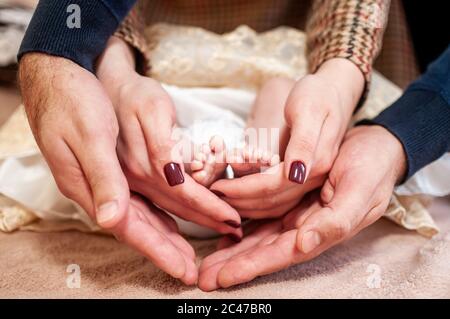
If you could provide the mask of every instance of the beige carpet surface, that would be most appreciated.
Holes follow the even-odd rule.
[[[194,287],[186,287],[155,268],[151,263],[125,246],[108,237],[74,232],[48,233],[17,232],[10,234],[0,234],[0,297],[99,298],[131,298],[135,297],[150,298],[304,298],[313,297],[336,298],[381,298],[450,297],[450,198],[435,200],[430,210],[442,232],[431,240],[406,230],[385,219],[379,221],[351,240],[332,249],[310,262],[292,267],[283,271],[256,279],[252,282],[231,289],[205,293]],[[66,282],[69,275],[66,268],[70,264],[78,264],[81,272],[81,288],[68,288]],[[193,242],[200,257],[214,250],[214,240]]]

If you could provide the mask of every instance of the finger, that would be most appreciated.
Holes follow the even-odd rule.
[[[239,210],[239,214],[244,218],[254,219],[257,220],[257,219],[274,218],[279,217],[283,215],[298,204],[302,198],[298,198],[277,207],[264,210]]]
[[[185,258],[183,255],[164,234],[160,232],[150,224],[137,218],[133,218],[136,214],[134,205],[130,205],[130,212],[122,222],[114,228],[113,233],[124,242],[134,248],[151,261],[159,268],[170,275],[175,278],[182,278],[185,276],[187,268]]]
[[[53,156],[53,154],[44,154],[59,189],[64,195],[77,203],[95,220],[95,211],[94,204],[90,187],[86,179],[79,163],[72,151],[64,141],[56,138],[53,142],[54,149],[58,152],[58,156]]]
[[[228,247],[225,249],[216,251],[216,252],[206,257],[202,262],[200,267],[200,271],[203,271],[210,267],[214,264],[230,258],[230,257],[248,249],[255,246],[257,243],[266,237],[274,233],[278,233],[281,229],[281,222],[277,221],[273,222],[267,222],[260,225],[250,234],[246,235],[241,242],[235,245]]]
[[[184,184],[172,189],[170,195],[183,202],[185,206],[186,206],[197,212],[197,214],[208,217],[219,223],[224,223],[233,227],[240,227],[241,219],[237,211],[232,207],[208,189],[194,181],[190,176],[186,176]]]
[[[128,124],[124,124],[120,127],[124,130],[122,135],[125,139],[126,145],[119,144],[119,147],[125,147],[125,151],[120,154],[127,154],[128,158],[122,158],[124,166],[131,176],[137,176],[131,180],[131,187],[151,199],[157,204],[161,206],[160,194],[154,194],[151,188],[157,189],[168,198],[181,204],[176,211],[168,210],[183,218],[200,223],[203,225],[207,222],[209,226],[215,224],[214,228],[221,227],[218,223],[226,223],[226,226],[233,225],[236,229],[240,224],[240,218],[236,210],[221,200],[207,189],[193,180],[190,176],[186,176],[185,184],[179,185],[176,187],[170,187],[166,182],[164,176],[158,180],[158,173],[152,180],[154,186],[150,187],[145,181],[146,179],[140,171],[150,172],[152,168],[149,167],[148,154],[143,154],[137,148],[140,144],[146,148],[145,140],[141,132],[135,131],[135,127],[128,128]],[[191,213],[192,219],[185,213],[188,208]],[[135,133],[133,137],[129,136],[128,129]],[[137,121],[135,117],[131,117],[133,119]],[[205,222],[201,223],[202,218]],[[146,173],[150,176],[151,173]]]
[[[295,244],[296,230],[292,230],[282,234],[274,241],[270,244],[258,247],[250,251],[246,254],[241,255],[226,262],[220,270],[217,276],[217,282],[219,286],[224,288],[250,281],[259,276],[272,273],[289,267],[296,258],[299,253]]]
[[[230,206],[218,198],[207,189],[193,180],[190,176],[184,174],[184,166],[182,163],[182,157],[176,146],[176,142],[172,138],[172,131],[174,123],[174,117],[172,113],[173,107],[171,99],[167,97],[155,99],[152,103],[151,113],[144,116],[139,115],[138,119],[141,124],[149,153],[149,158],[152,166],[162,178],[167,181],[170,188],[166,188],[169,195],[182,201],[185,205],[201,214],[220,222],[230,223],[238,227],[240,224],[240,218],[237,212]]]
[[[223,266],[230,259],[247,253],[247,252],[256,248],[259,242],[272,235],[278,235],[281,228],[281,223],[266,223],[257,228],[253,234],[246,236],[242,242],[220,251],[218,251],[204,259],[200,267],[199,274],[199,280],[198,285],[201,290],[205,291],[209,291],[217,289],[220,287],[217,280],[219,272]]]
[[[187,204],[180,200],[171,198],[166,194],[154,188],[147,188],[144,182],[141,186],[137,182],[135,185],[143,195],[152,200],[161,208],[174,214],[181,218],[215,230],[223,234],[234,234],[240,238],[242,235],[242,230],[240,229],[240,225],[231,225],[223,222],[219,222],[209,217],[199,213],[195,210],[191,209]]]
[[[328,178],[322,187],[320,194],[321,199],[324,204],[329,204],[333,198],[334,194],[334,189],[335,189],[331,182],[329,178]]]
[[[217,181],[211,185],[210,189],[223,194],[226,198],[260,198],[264,196],[267,196],[287,190],[294,187],[299,187],[297,185],[286,181],[283,175],[282,164],[280,164],[281,166],[272,167],[266,173],[262,174],[263,173],[249,175],[242,177],[228,180],[222,179]]]
[[[123,173],[116,154],[116,150],[115,139],[110,137],[107,132],[99,130],[96,135],[85,141],[80,141],[68,143],[68,145],[78,160],[91,190],[95,207],[95,216],[98,224],[104,228],[112,228],[124,217],[127,211],[129,203],[129,190],[127,182]]]
[[[198,273],[195,261],[195,253],[192,247],[179,233],[175,221],[169,216],[152,204],[147,202],[139,196],[133,195],[131,198],[131,202],[134,208],[136,208],[136,213],[141,214],[141,218],[148,221],[152,226],[166,237],[183,256],[186,269],[184,275],[178,279],[187,285],[192,285],[196,283],[198,278]]]
[[[312,168],[315,153],[325,119],[327,113],[321,112],[317,105],[313,105],[308,100],[301,97],[294,90],[288,100],[286,106],[286,121],[291,130],[291,134],[285,154],[285,175],[290,181],[301,184],[305,183],[306,179]]]
[[[283,218],[283,230],[290,230],[296,228],[297,222],[300,219],[313,207],[316,205],[320,207],[318,200],[317,202],[318,194],[315,190],[305,195],[300,204],[295,207],[286,214]]]
[[[131,201],[136,209],[136,212],[141,214],[143,219],[148,221],[154,228],[167,237],[167,238],[179,251],[183,256],[186,269],[184,275],[179,278],[185,285],[192,285],[197,283],[198,275],[198,271],[195,262],[195,253],[192,247],[178,232],[178,228],[174,219],[152,204],[146,201],[137,195],[133,195]]]
[[[365,217],[368,211],[372,196],[375,190],[368,181],[363,181],[359,178],[358,171],[356,170],[342,174],[337,181],[332,200],[324,207],[320,208],[309,216],[299,228],[297,239],[297,246],[299,250],[306,254],[310,253],[315,250],[322,250],[338,243],[348,238]],[[354,181],[360,181],[358,184]]]
[[[136,116],[131,116],[128,114],[119,114],[118,118],[120,134],[119,134],[117,146],[117,153],[120,161],[125,168],[135,174],[140,171],[147,172],[151,172],[146,143],[139,121]]]
[[[329,113],[325,120],[318,143],[317,144],[315,155],[314,168],[309,177],[310,178],[314,177],[318,175],[324,174],[328,174],[337,155],[343,135],[346,130],[340,127],[340,123],[343,121],[334,117],[337,116]]]
[[[136,208],[142,213],[144,218],[154,227],[159,231],[165,234],[174,245],[182,251],[191,261],[195,259],[196,255],[194,250],[190,244],[179,234],[178,227],[174,219],[151,203],[143,199],[136,195],[132,195],[131,200]]]
[[[143,132],[147,147],[150,162],[156,174],[167,181],[168,184],[173,187],[184,183],[184,167],[181,154],[176,146],[177,142],[173,137],[175,122],[175,116],[173,103],[171,99],[161,87],[156,93],[152,95],[151,99],[147,103],[149,108],[141,113],[137,113],[137,117]]]
[[[291,187],[286,190],[282,189],[277,193],[275,193],[270,196],[264,196],[262,193],[259,198],[238,198],[220,197],[233,207],[238,210],[241,216],[251,218],[253,217],[242,215],[242,210],[248,210],[252,211],[276,209],[285,204],[292,202],[298,202],[302,199],[303,195],[322,185],[325,176],[318,178],[310,179],[305,185],[296,185],[296,187]]]
[[[189,286],[197,284],[198,280],[198,270],[194,260],[191,259],[183,253],[183,258],[184,256],[186,268],[184,276],[180,278],[180,279],[184,284]]]

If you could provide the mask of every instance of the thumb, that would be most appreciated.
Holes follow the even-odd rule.
[[[310,253],[320,247],[326,249],[346,239],[351,236],[360,223],[363,221],[368,211],[368,207],[373,190],[366,185],[355,183],[358,178],[355,173],[348,172],[340,175],[338,179],[333,183],[328,181],[324,184],[331,192],[332,185],[336,185],[332,191],[332,195],[330,200],[326,205],[309,214],[302,225],[298,228],[297,239],[297,248],[301,251],[306,254]]]
[[[315,150],[318,143],[322,126],[324,120],[320,113],[313,111],[306,100],[302,105],[289,105],[289,103],[296,103],[295,101],[291,102],[289,98],[285,115],[287,123],[291,129],[291,135],[285,153],[285,172],[286,176],[290,181],[301,184],[305,182],[313,164]]]
[[[114,139],[110,138],[104,138],[106,135],[101,133],[95,137],[88,139],[89,142],[77,147],[72,147],[91,190],[94,206],[94,215],[98,224],[103,228],[114,228],[122,219],[128,210],[130,197],[129,188],[116,154]]]

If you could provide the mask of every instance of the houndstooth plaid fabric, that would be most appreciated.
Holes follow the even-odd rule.
[[[282,25],[290,26],[307,32],[307,53],[309,69],[312,73],[326,60],[337,57],[349,59],[364,73],[366,81],[370,81],[370,76],[375,59],[380,52],[384,32],[385,34],[385,50],[381,51],[379,69],[402,88],[417,75],[418,70],[402,6],[400,0],[246,0],[139,0],[115,34],[136,48],[143,60],[142,66],[150,65],[146,53],[152,44],[146,42],[144,35],[145,27],[158,22],[196,26],[218,33],[228,32],[244,24],[259,32],[266,31]]]

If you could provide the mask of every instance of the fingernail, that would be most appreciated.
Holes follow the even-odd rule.
[[[164,167],[164,173],[167,181],[170,186],[175,186],[184,183],[184,177],[182,172],[178,163],[174,163],[173,162],[166,164]]]
[[[315,231],[309,231],[303,235],[302,244],[302,251],[306,254],[312,251],[316,248],[321,244],[321,239],[319,233]]]
[[[228,220],[224,222],[226,224],[234,228],[238,228],[241,227],[241,224],[233,220]]]
[[[216,195],[216,196],[221,197],[225,197],[227,196],[223,193],[217,190],[212,190],[210,191]]]
[[[297,183],[302,184],[305,182],[306,172],[306,167],[302,161],[294,161],[291,165],[290,171],[289,174],[289,180],[294,182]]]
[[[96,214],[96,218],[97,222],[100,226],[103,225],[111,220],[115,218],[118,212],[118,205],[116,201],[112,201],[107,203],[106,203],[99,206]]]
[[[236,243],[240,243],[242,240],[242,238],[235,234],[229,234],[227,235],[229,239]]]

